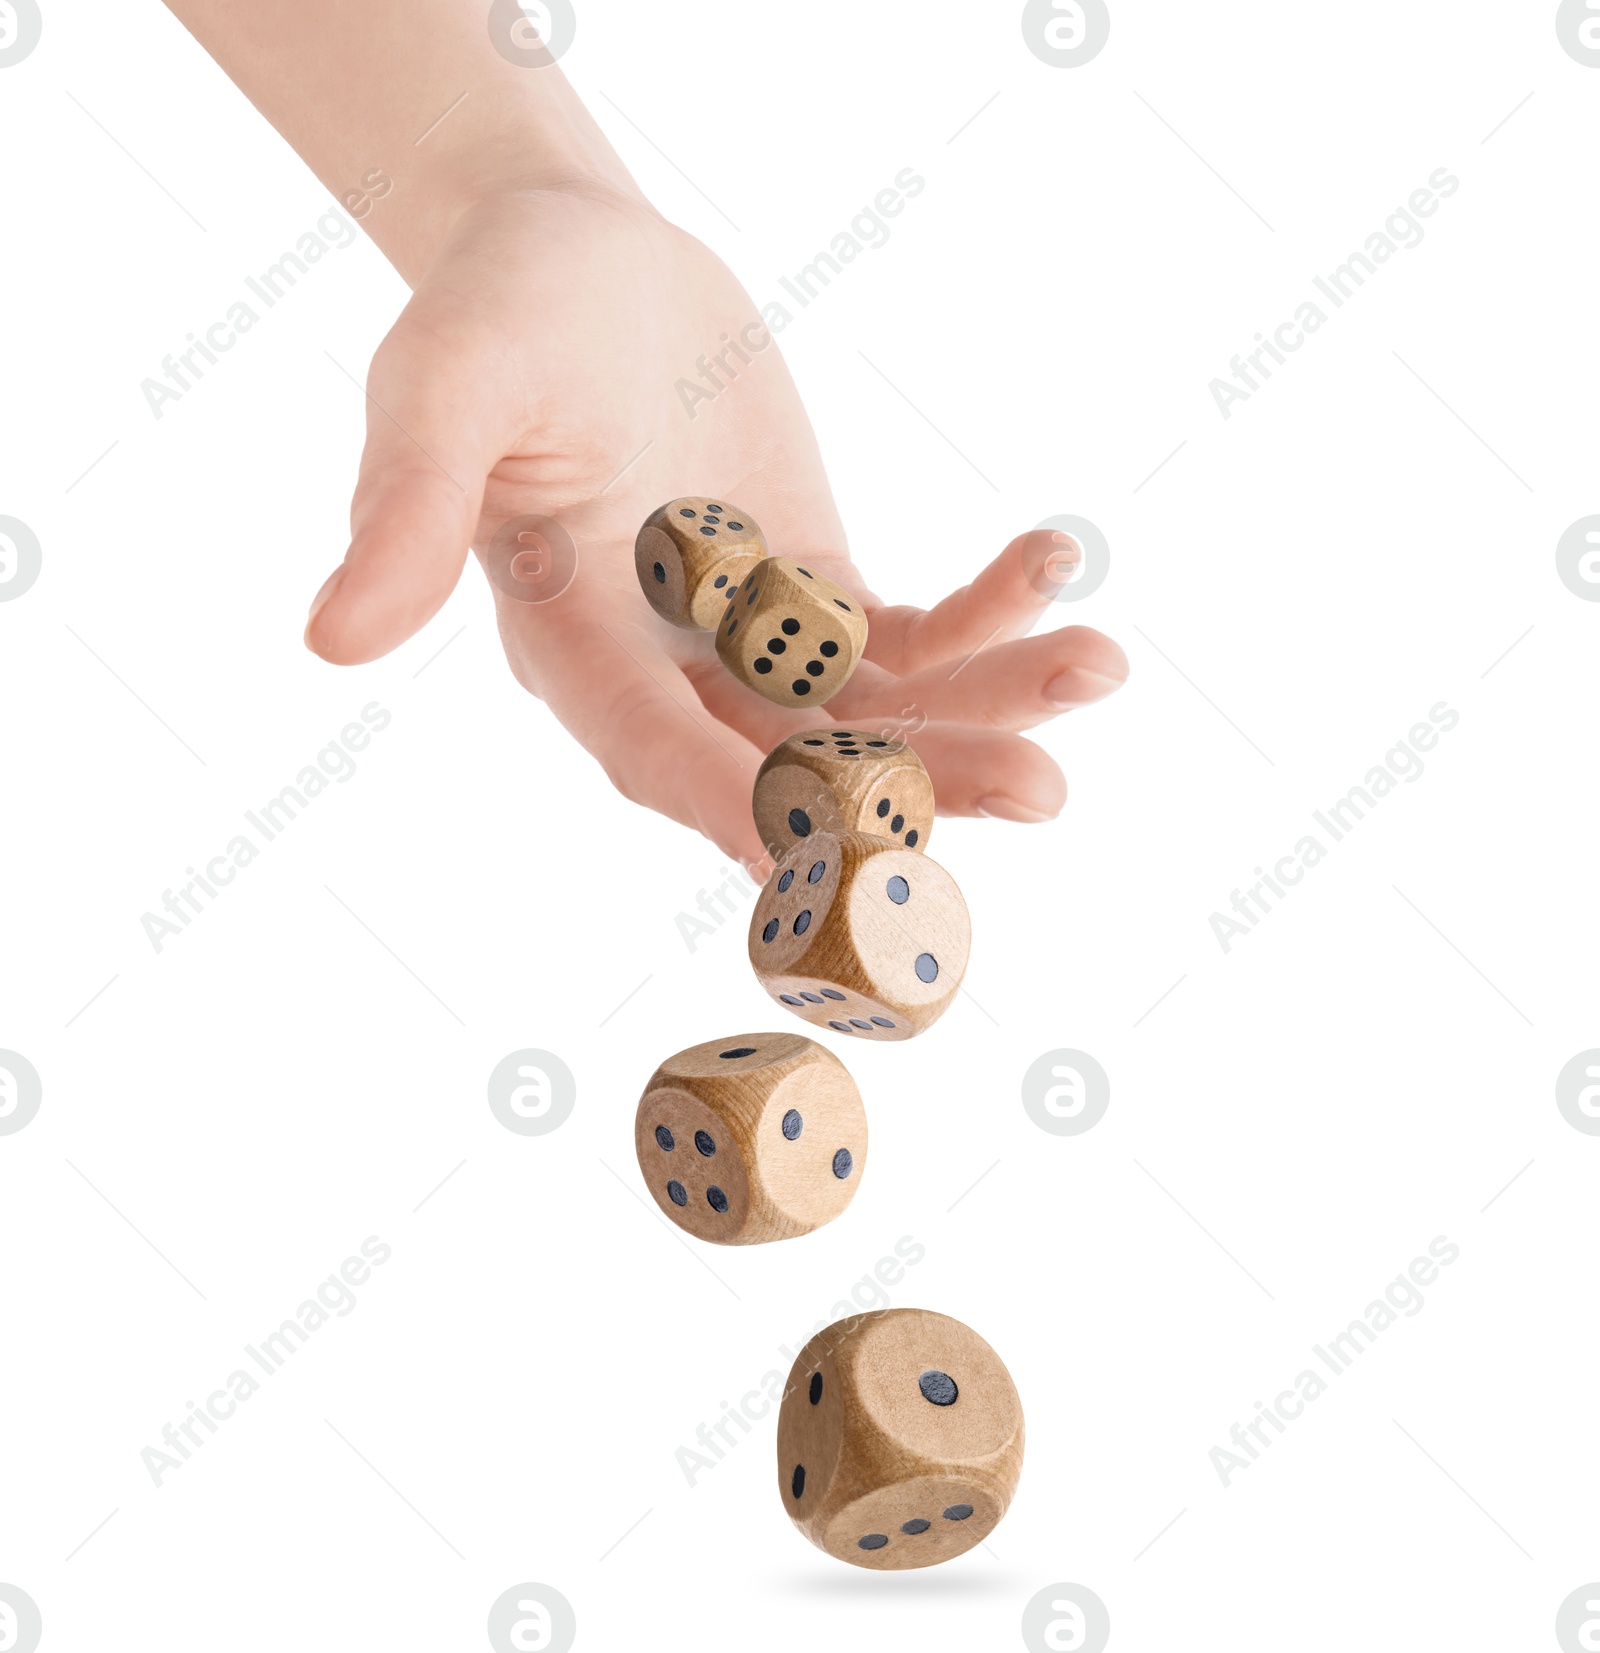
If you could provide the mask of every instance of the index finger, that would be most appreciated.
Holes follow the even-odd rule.
[[[869,611],[870,629],[866,657],[895,675],[904,675],[971,654],[1027,633],[1082,559],[1082,548],[1070,535],[1057,531],[1033,530],[1015,539],[968,584],[927,611],[902,605]]]

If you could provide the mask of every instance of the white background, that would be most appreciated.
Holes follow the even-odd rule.
[[[41,1605],[47,1648],[483,1647],[489,1604],[519,1581],[553,1585],[575,1606],[580,1648],[1013,1647],[1035,1591],[1073,1581],[1106,1602],[1115,1648],[1553,1647],[1557,1605],[1600,1571],[1593,1529],[1595,1155],[1554,1104],[1557,1071],[1599,1039],[1593,721],[1599,612],[1557,580],[1556,539],[1597,504],[1594,161],[1600,76],[1560,50],[1550,4],[1114,4],[1110,46],[1082,69],[1049,68],[1026,50],[1015,5],[792,8],[617,1],[585,8],[565,69],[654,200],[719,251],[763,302],[907,165],[928,187],[781,339],[812,412],[860,563],[892,600],[934,601],[1019,531],[1061,511],[1092,518],[1112,545],[1105,585],[1046,619],[1107,630],[1132,657],[1125,691],[1039,735],[1068,769],[1072,799],[1049,827],[942,821],[932,851],[960,880],[976,921],[969,996],[913,1044],[844,1048],[872,1119],[871,1169],[845,1216],[807,1239],[741,1251],[684,1244],[641,1200],[630,1126],[642,1081],[670,1050],[776,1021],[744,958],[745,908],[691,954],[674,924],[726,865],[705,843],[628,805],[505,669],[477,571],[421,636],[374,666],[330,669],[300,646],[308,599],[340,556],[363,415],[358,379],[405,293],[364,239],[330,256],[159,423],[138,387],[329,208],[320,186],[159,5],[50,5],[42,46],[0,77],[4,225],[0,508],[40,536],[44,572],[0,617],[4,774],[0,1038],[44,1077],[38,1118],[0,1143],[0,1576]],[[966,1319],[1009,1363],[1028,1413],[1021,1491],[987,1546],[942,1569],[884,1577],[840,1566],[799,1539],[776,1495],[770,1415],[691,1488],[673,1455],[826,1320],[904,1235],[926,1250],[888,1297]],[[157,1490],[139,1456],[372,1234],[394,1252],[337,1318]],[[359,762],[159,955],[139,921],[374,700],[393,715]],[[1224,421],[1207,387],[1442,166],[1461,188],[1275,378]],[[1441,1234],[1461,1248],[1425,1298],[1226,1488],[1207,1457]],[[1208,921],[1442,701],[1460,723],[1268,918],[1224,954]],[[521,1046],[556,1051],[577,1074],[578,1106],[549,1136],[512,1135],[486,1106],[488,1072]],[[1020,1106],[1022,1072],[1056,1047],[1089,1051],[1111,1074],[1111,1109],[1083,1136],[1045,1135]]]

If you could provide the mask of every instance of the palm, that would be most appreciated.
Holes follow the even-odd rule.
[[[1046,602],[1027,578],[1054,548],[1046,535],[1023,536],[969,586],[931,611],[880,608],[850,561],[813,434],[778,350],[761,332],[743,336],[766,347],[717,371],[726,388],[688,414],[678,388],[758,317],[732,273],[701,245],[637,204],[545,192],[469,212],[372,362],[368,443],[352,513],[354,534],[345,574],[308,635],[329,659],[372,659],[414,632],[450,594],[470,540],[493,568],[502,636],[513,671],[596,757],[625,795],[696,828],[748,863],[762,855],[748,805],[761,754],[812,720],[759,699],[720,668],[707,637],[658,622],[636,588],[631,545],[640,521],[666,497],[723,493],[757,518],[774,552],[806,558],[861,595],[873,619],[867,659],[829,707],[830,720],[910,725],[945,812],[1046,819],[1059,808],[1065,786],[1052,760],[1014,732],[1110,691],[1126,672],[1120,649],[1083,627],[1018,641]],[[527,515],[555,520],[577,548],[577,577],[551,601],[519,601],[506,574],[508,531]]]

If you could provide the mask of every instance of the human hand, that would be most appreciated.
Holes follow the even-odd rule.
[[[819,716],[783,711],[744,688],[716,659],[709,636],[672,629],[653,614],[636,585],[632,544],[640,522],[665,499],[690,493],[730,499],[756,518],[773,553],[804,560],[860,596],[871,621],[865,661],[826,708],[826,722],[892,728],[910,735],[932,777],[940,813],[1043,822],[1060,811],[1066,784],[1054,760],[1017,732],[1112,692],[1127,676],[1126,657],[1112,640],[1081,626],[1025,638],[1052,589],[1079,548],[1064,536],[1035,532],[1013,541],[970,584],[929,610],[882,606],[851,562],[814,437],[790,375],[770,339],[717,397],[688,416],[675,386],[756,319],[756,307],[715,255],[630,194],[587,183],[498,193],[471,206],[456,222],[370,366],[367,441],[353,501],[351,548],[313,603],[305,639],[325,660],[368,662],[412,636],[450,596],[471,544],[484,554],[512,519],[535,514],[558,522],[578,549],[576,578],[551,601],[519,601],[495,585],[500,634],[513,672],[596,758],[626,797],[698,830],[748,866],[765,856],[749,811],[751,786],[766,751]]]

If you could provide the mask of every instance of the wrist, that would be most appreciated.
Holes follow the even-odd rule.
[[[386,201],[362,189],[351,192],[358,206],[365,197],[372,210],[361,218],[362,225],[409,285],[416,286],[464,216],[487,203],[533,193],[558,193],[589,197],[647,209],[649,205],[628,171],[556,69],[524,71],[541,77],[537,85],[526,89],[516,81],[478,88],[440,118],[388,175],[394,188]]]

